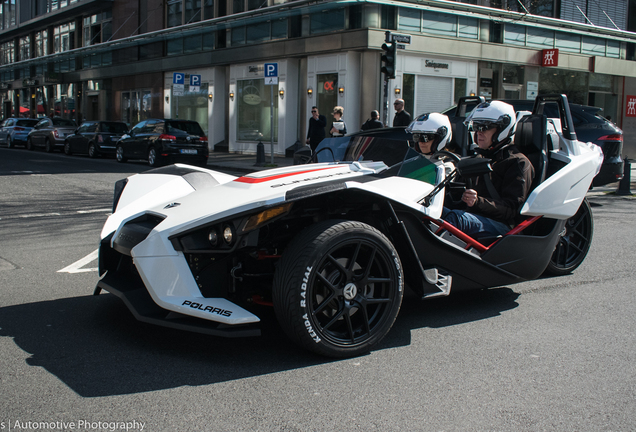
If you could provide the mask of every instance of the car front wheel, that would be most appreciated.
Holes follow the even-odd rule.
[[[156,167],[160,166],[160,157],[155,147],[150,147],[149,151],[148,152],[148,164],[152,167]]]
[[[322,355],[339,358],[356,356],[368,352],[382,340],[390,330],[399,311],[403,295],[403,273],[399,257],[393,245],[381,232],[366,224],[355,221],[335,221],[331,220],[311,226],[295,238],[284,252],[274,278],[273,291],[273,302],[277,318],[287,335],[300,346]]]
[[[64,145],[64,153],[67,155],[71,155],[72,153],[70,146],[70,144],[67,140]]]
[[[91,158],[95,158],[99,155],[98,154],[96,147],[94,143],[89,143],[88,150],[88,156]]]
[[[12,140],[10,135],[8,135],[6,139],[7,141],[7,147],[11,149],[12,148],[14,148],[14,144]]]
[[[54,151],[54,146],[51,142],[49,138],[48,137],[45,141],[45,151],[50,153]]]
[[[589,250],[592,241],[593,233],[593,221],[591,208],[587,199],[584,199],[576,214],[566,221],[564,232],[560,238],[546,269],[545,272],[552,275],[565,275],[570,273],[576,269],[584,260]]]
[[[27,138],[26,147],[28,151],[33,151],[34,149],[33,142],[32,144],[32,140],[29,136],[29,138]]]

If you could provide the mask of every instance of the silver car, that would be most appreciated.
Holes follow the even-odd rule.
[[[63,149],[66,136],[73,134],[77,126],[74,120],[59,118],[61,117],[54,117],[52,118],[43,118],[37,123],[27,137],[27,142],[26,146],[28,150],[33,150],[37,147],[44,147],[47,152],[51,152],[56,148]]]

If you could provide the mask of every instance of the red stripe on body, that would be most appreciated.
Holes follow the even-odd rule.
[[[244,183],[255,184],[287,177],[292,176],[298,175],[302,175],[307,173],[325,170],[337,168],[340,168],[336,166],[331,167],[319,168],[300,172],[296,172],[286,173],[259,178],[256,178],[243,176],[236,179],[233,181]]]

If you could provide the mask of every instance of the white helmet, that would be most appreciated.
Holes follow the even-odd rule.
[[[483,131],[496,127],[497,131],[493,136],[493,141],[492,146],[495,147],[513,135],[515,131],[516,119],[516,114],[513,106],[501,101],[493,101],[489,102],[484,102],[480,104],[469,114],[464,123],[469,129],[476,132]]]
[[[435,140],[430,151],[435,152],[441,150],[451,141],[452,134],[450,121],[446,115],[438,113],[428,113],[418,116],[405,130],[413,134],[413,139],[416,144],[420,141],[429,141],[431,137]]]

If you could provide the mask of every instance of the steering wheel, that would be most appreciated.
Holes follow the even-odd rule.
[[[460,162],[460,157],[456,154],[446,150],[440,150],[431,155],[430,159],[434,159],[437,160],[442,161],[445,159],[450,159],[453,163],[455,165]]]
[[[454,182],[452,181],[447,185],[445,195],[445,201],[454,205],[461,203],[461,195],[459,200],[455,199],[453,195],[453,191],[462,190],[462,194],[466,188],[466,184],[462,182]],[[460,161],[460,157],[456,154],[446,150],[441,150],[436,152],[432,155],[430,157],[431,160],[437,160],[443,162],[446,160],[450,160],[455,167]]]

